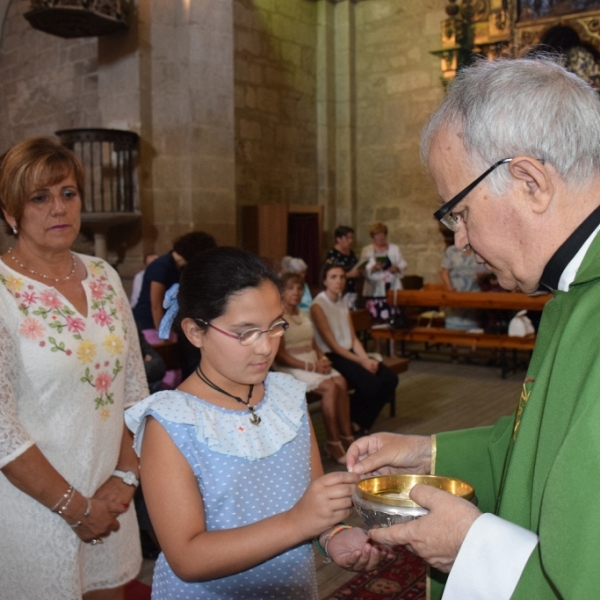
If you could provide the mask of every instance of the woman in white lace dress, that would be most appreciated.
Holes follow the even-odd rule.
[[[74,253],[69,250],[79,231],[83,169],[76,156],[50,139],[36,138],[20,143],[7,152],[0,166],[0,201],[4,220],[16,241],[0,261],[0,499],[0,595],[3,600],[91,599],[123,599],[123,585],[137,575],[141,562],[136,516],[131,504],[139,469],[130,434],[124,427],[123,409],[148,394],[136,330],[128,303],[117,273],[103,260]]]

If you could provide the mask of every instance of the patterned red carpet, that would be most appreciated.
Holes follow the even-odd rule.
[[[151,587],[139,581],[135,580],[125,586],[125,600],[150,600],[151,596]]]
[[[425,581],[426,567],[423,561],[402,547],[402,546],[395,547],[396,557],[388,562],[379,569],[373,572],[357,575],[324,600],[426,600],[426,585]],[[125,600],[150,600],[152,588],[136,580],[126,585]]]
[[[377,570],[369,573],[357,575],[324,600],[425,600],[426,596],[426,563],[411,553],[402,546],[395,547],[396,557]]]

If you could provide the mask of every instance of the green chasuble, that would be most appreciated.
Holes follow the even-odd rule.
[[[458,477],[473,483],[482,512],[494,512],[504,519],[536,533],[540,542],[530,557],[512,598],[525,600],[557,598],[582,599],[600,598],[600,235],[596,235],[568,292],[556,291],[544,309],[535,348],[515,414],[500,419],[494,426],[440,434],[437,438],[436,474]],[[438,598],[443,590],[433,573],[432,598]],[[485,391],[479,401],[485,402]]]

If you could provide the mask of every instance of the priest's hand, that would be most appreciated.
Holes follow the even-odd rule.
[[[410,493],[411,499],[430,511],[428,514],[407,523],[369,531],[370,538],[380,543],[392,545],[401,544],[422,558],[433,567],[445,573],[450,571],[462,544],[472,524],[482,513],[470,502],[447,492],[422,484],[413,487]]]
[[[430,473],[431,463],[431,436],[413,436],[393,434],[383,432],[360,438],[349,447],[346,457],[348,470],[363,476],[382,475],[399,473],[426,474]]]

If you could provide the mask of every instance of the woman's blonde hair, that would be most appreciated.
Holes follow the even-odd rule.
[[[17,144],[8,150],[0,159],[0,207],[19,224],[29,195],[36,188],[55,185],[70,175],[74,177],[80,196],[82,196],[84,188],[84,169],[78,157],[70,150],[47,137],[39,137],[26,140]],[[7,232],[12,234],[12,228],[8,227]],[[5,220],[4,212],[0,216]]]
[[[377,222],[372,225],[371,226],[369,230],[369,234],[371,238],[375,236],[375,235],[379,233],[383,233],[386,235],[388,234],[388,230],[386,225],[385,224],[381,222]]]

